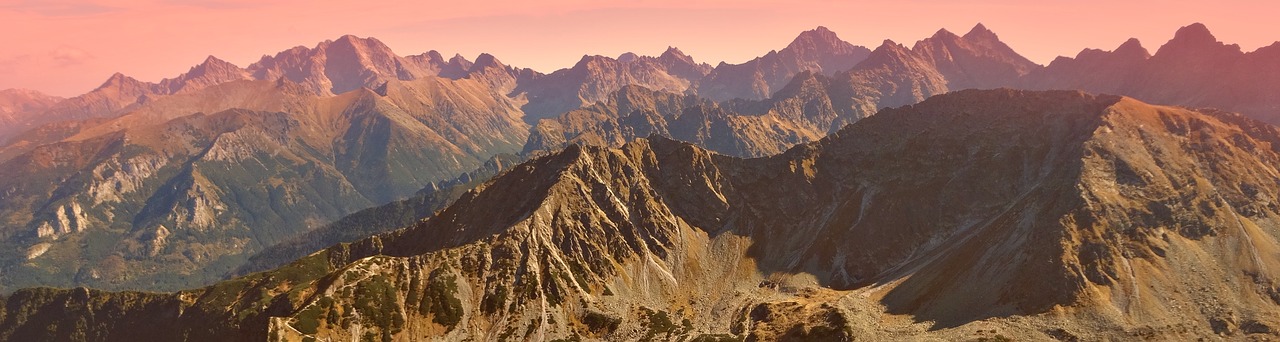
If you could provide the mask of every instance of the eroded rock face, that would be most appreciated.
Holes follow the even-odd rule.
[[[960,91],[868,117],[828,138],[767,158],[737,159],[658,137],[609,148],[574,146],[522,164],[469,192],[432,218],[395,232],[327,249],[275,270],[175,294],[121,294],[33,289],[9,296],[0,337],[49,339],[77,331],[98,339],[153,338],[343,339],[488,338],[639,340],[653,338],[843,339],[851,336],[1038,339],[1185,338],[1218,334],[1269,334],[1277,319],[1273,274],[1278,266],[1265,257],[1276,250],[1279,214],[1269,202],[1280,193],[1280,174],[1269,169],[1280,156],[1280,131],[1237,115],[1149,105],[1127,98],[1077,92]],[[162,320],[169,323],[145,332],[124,327]],[[73,329],[40,317],[59,317],[58,322],[93,322]]]
[[[46,238],[57,239],[59,236],[79,232],[88,228],[89,221],[78,203],[72,202],[66,205],[55,207],[52,216],[49,220],[40,222],[36,231],[37,237]]]

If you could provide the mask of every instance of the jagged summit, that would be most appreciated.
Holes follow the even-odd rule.
[[[658,57],[663,58],[677,58],[681,59],[690,58],[684,52],[677,48],[672,46],[670,46]]]
[[[859,64],[859,67],[866,67],[876,65],[892,64],[905,59],[913,58],[912,51],[905,46],[890,39],[885,39],[879,46],[872,50],[866,59]]]
[[[914,54],[933,65],[936,70],[947,78],[948,87],[952,89],[966,89],[970,88],[987,89],[1007,86],[1015,83],[1024,76],[1042,67],[1020,55],[1004,43],[992,32],[983,25],[979,24],[962,37],[943,30],[931,37],[919,41],[910,49]]]
[[[961,37],[944,28],[941,28],[933,34],[930,38],[937,39],[957,39]]]
[[[989,29],[982,23],[978,23],[967,33],[963,37],[966,39],[975,40],[979,40],[983,39],[988,40],[999,40],[999,39],[995,32]]]
[[[234,64],[221,59],[213,55],[209,55],[196,67],[200,67],[212,65],[230,65],[234,66]]]
[[[1150,57],[1150,54],[1146,48],[1142,46],[1141,42],[1136,38],[1130,38],[1114,50],[1113,53],[1124,56],[1141,56],[1144,58]]]
[[[101,89],[113,87],[130,86],[141,85],[145,83],[119,72],[115,72],[104,81],[97,89]]]
[[[432,60],[440,61],[444,61],[444,58],[442,54],[436,50],[430,50],[427,52],[423,54],[425,55]]]
[[[1225,58],[1225,55],[1239,55],[1243,53],[1238,44],[1225,44],[1217,39],[1204,24],[1195,23],[1178,29],[1173,38],[1159,48],[1155,54],[1156,57],[1165,58],[1185,58],[1180,55],[1186,55],[1190,58]]]
[[[477,57],[472,65],[472,69],[479,69],[491,67],[496,67],[505,68],[505,65],[500,62],[494,55],[487,53],[481,53]]]
[[[584,68],[592,64],[600,63],[610,61],[616,61],[616,60],[606,56],[598,55],[594,55],[584,54],[574,66],[568,69],[577,69]]]
[[[1202,44],[1217,43],[1218,41],[1216,37],[1211,33],[1207,26],[1201,23],[1194,23],[1187,26],[1182,27],[1177,30],[1172,41],[1191,44],[1198,43]]]
[[[640,56],[632,52],[625,52],[617,57],[617,61],[625,63],[634,62],[640,58]]]
[[[449,68],[466,71],[467,70],[471,70],[475,68],[475,62],[470,60],[458,53],[449,59],[446,63]]]
[[[187,72],[177,77],[162,80],[154,87],[155,92],[164,95],[193,92],[211,86],[233,81],[250,79],[249,72],[231,63],[210,55],[201,63],[193,67]]]
[[[818,26],[817,28],[800,33],[786,48],[791,49],[838,49],[852,46],[852,45],[840,39],[835,32],[831,31],[824,26]]]

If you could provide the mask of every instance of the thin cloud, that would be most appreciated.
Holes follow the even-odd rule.
[[[83,64],[95,57],[93,55],[83,50],[77,48],[66,46],[62,46],[49,53],[48,56],[53,63],[59,67],[65,67]]]
[[[28,64],[33,60],[32,56],[28,54],[19,55],[3,59],[0,59],[0,75],[11,75],[16,74],[18,70]]]
[[[35,14],[52,17],[78,16],[102,14],[122,10],[123,8],[113,6],[107,3],[84,2],[62,1],[20,0],[12,3],[0,4],[0,10]]]
[[[278,5],[289,1],[277,1],[273,2],[269,1],[253,0],[166,0],[165,4],[178,6],[193,7],[217,10],[232,10],[262,8],[269,7],[273,5]]]

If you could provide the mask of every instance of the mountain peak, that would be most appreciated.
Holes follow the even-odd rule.
[[[358,54],[369,55],[395,56],[394,52],[382,42],[373,37],[363,38],[354,35],[348,34],[342,36],[327,46],[331,48],[337,47],[345,48],[349,48]]]
[[[905,62],[910,59],[910,51],[904,46],[889,39],[885,39],[880,45],[871,52],[865,60],[858,64],[858,67],[864,67],[890,65],[897,65]]]
[[[688,56],[679,49],[675,47],[669,46],[659,57],[686,57]]]
[[[640,58],[640,56],[632,52],[627,52],[622,54],[616,59],[620,62],[626,63],[635,61],[636,60]]]
[[[1138,55],[1144,57],[1142,58],[1150,57],[1149,52],[1143,47],[1138,39],[1134,38],[1130,38],[1112,52],[1119,55]]]
[[[787,49],[810,49],[815,48],[825,50],[838,48],[844,45],[851,45],[842,40],[833,32],[823,26],[818,26],[817,28],[803,32],[799,35],[788,45]]]
[[[355,43],[353,42],[366,41],[362,38],[351,34],[345,34],[334,41],[334,42]],[[373,38],[368,38],[371,39]]]
[[[454,61],[461,62],[471,62],[464,57],[464,56],[459,53],[455,53],[455,55],[451,57],[449,61],[452,62],[456,62]]]
[[[897,43],[890,39],[885,39],[882,43],[876,50],[885,49],[895,49],[904,48],[906,47],[898,43]]]
[[[506,69],[506,66],[499,61],[496,57],[491,54],[487,53],[481,53],[476,59],[472,65],[471,70],[476,71],[488,68],[495,67],[501,69]]]
[[[599,55],[583,55],[583,56],[578,63],[576,63],[573,69],[577,69],[585,67],[590,67],[593,65],[610,64],[616,60],[610,57]]]
[[[431,50],[426,53],[426,54],[429,59],[443,63],[445,60],[442,54],[436,50]]]
[[[964,35],[964,38],[972,40],[975,39],[981,39],[998,40],[998,36],[994,32],[989,29],[982,23],[977,23],[969,32]]]
[[[458,67],[462,70],[468,70],[475,64],[460,54],[456,54],[448,60],[447,63],[454,66]]]
[[[102,84],[97,88],[100,89],[110,87],[133,86],[141,85],[142,82],[119,72],[117,72],[112,75]]]
[[[1193,24],[1180,28],[1175,34],[1173,41],[1197,43],[1216,43],[1217,39],[1203,23],[1194,23]]]
[[[1194,23],[1187,26],[1182,27],[1175,33],[1174,37],[1170,40],[1157,51],[1156,55],[1180,54],[1179,50],[1197,55],[1202,54],[1206,51],[1216,51],[1216,53],[1231,54],[1241,54],[1239,46],[1234,44],[1228,45],[1221,42],[1212,34],[1206,26],[1200,23]]]
[[[213,70],[228,70],[239,69],[239,67],[233,64],[209,54],[203,62],[191,68],[189,72],[200,71],[207,72]]]
[[[960,37],[944,28],[942,28],[935,32],[935,33],[931,38],[939,39],[946,38],[958,38]]]
[[[673,47],[668,47],[658,58],[664,61],[679,61],[691,64],[696,64],[691,56],[686,54],[677,48]]]
[[[212,64],[229,63],[225,61],[218,58],[213,55],[208,55],[205,60],[201,63],[203,65]]]

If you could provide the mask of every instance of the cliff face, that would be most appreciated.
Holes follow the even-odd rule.
[[[1135,338],[1179,339],[1220,333],[1235,336],[1274,332],[1277,321],[1274,253],[1277,249],[1277,173],[1271,167],[1280,156],[1276,129],[1236,115],[1147,105],[1132,99],[1078,92],[961,91],[871,116],[828,138],[768,158],[736,159],[657,137],[612,148],[575,146],[522,164],[467,193],[434,217],[399,231],[328,249],[281,268],[178,294],[118,294],[79,290],[22,290],[5,299],[3,338],[126,339],[136,325],[165,321],[164,329],[147,330],[148,337],[200,339],[238,337],[277,340],[316,338],[598,338],[612,340],[717,336],[769,340],[933,335],[940,338],[1098,339]]]

